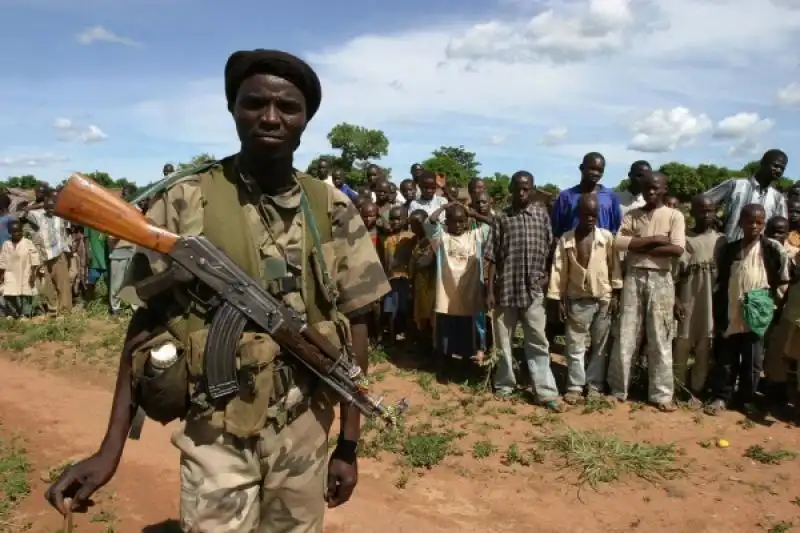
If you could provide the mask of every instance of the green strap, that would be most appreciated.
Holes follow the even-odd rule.
[[[169,188],[178,181],[188,176],[201,173],[209,169],[220,162],[214,161],[201,165],[188,168],[175,172],[159,181],[144,191],[128,202],[133,205],[137,204],[143,200],[150,198]]]
[[[316,221],[309,204],[307,192],[301,181],[301,197],[300,204],[307,227],[312,237],[314,249],[312,251],[314,258],[318,265],[318,269],[322,278],[322,283],[328,295],[333,312],[337,312],[336,300],[338,299],[338,292],[334,283],[329,274],[322,250],[322,245]]]

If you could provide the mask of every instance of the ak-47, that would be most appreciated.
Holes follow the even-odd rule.
[[[295,357],[350,404],[355,405],[367,418],[379,417],[392,424],[408,406],[405,400],[390,406],[383,405],[383,398],[375,398],[369,394],[366,377],[360,368],[345,351],[339,349],[294,311],[264,289],[215,246],[203,237],[182,237],[148,223],[143,214],[87,177],[73,173],[56,197],[54,214],[71,222],[93,228],[105,234],[166,255],[213,292],[215,309],[204,354],[205,373],[209,395],[216,400],[234,396],[239,390],[237,375],[236,354],[240,337],[247,324],[251,322],[270,335],[283,351]]]

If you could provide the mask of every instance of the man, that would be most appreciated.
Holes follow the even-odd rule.
[[[175,168],[173,167],[175,166],[170,163],[168,163],[163,166],[162,173],[165,178],[171,174],[175,172]]]
[[[319,159],[317,166],[316,178],[330,185],[334,185],[332,177],[331,166],[328,160],[324,159]]]
[[[487,284],[487,308],[495,309],[494,322],[495,342],[500,355],[494,381],[497,396],[508,397],[516,385],[512,362],[512,341],[517,324],[521,322],[524,335],[525,357],[538,402],[553,412],[560,412],[564,410],[550,366],[549,344],[545,332],[546,316],[543,304],[545,287],[548,279],[547,263],[552,241],[550,220],[545,209],[533,203],[534,178],[528,171],[519,171],[512,175],[509,187],[511,194],[511,206],[496,218],[485,247],[484,257],[488,263]]]
[[[53,216],[52,212],[55,192],[49,187],[41,184],[35,191],[37,207],[27,212],[27,219],[35,229],[36,233],[33,240],[40,252],[42,261],[39,291],[46,311],[52,316],[60,315],[71,311],[73,304],[68,259],[67,255],[70,251],[70,240],[67,234],[65,221],[58,217]]]
[[[622,216],[618,197],[612,190],[605,187],[599,183],[604,174],[606,163],[603,154],[592,152],[585,155],[579,167],[581,174],[580,184],[560,192],[553,207],[552,218],[553,231],[555,238],[559,238],[567,232],[573,230],[577,226],[579,218],[578,209],[578,202],[582,194],[594,194],[598,203],[597,227],[614,233],[618,231]]]
[[[108,263],[108,284],[109,312],[111,316],[117,316],[121,310],[121,301],[119,295],[124,282],[126,270],[134,254],[135,246],[128,242],[113,238],[108,238],[108,247],[110,251]],[[120,193],[123,199],[130,197],[135,192],[130,186],[124,186]]]
[[[629,169],[628,178],[628,189],[617,193],[623,216],[632,209],[642,207],[645,203],[641,191],[641,184],[643,180],[649,178],[652,174],[652,168],[649,162],[642,160],[634,162]]]
[[[782,177],[788,162],[788,157],[783,151],[776,149],[770,149],[763,154],[760,165],[754,176],[747,178],[728,179],[705,193],[705,196],[724,209],[722,218],[723,230],[729,242],[733,242],[742,238],[743,233],[739,223],[740,214],[743,207],[750,204],[758,204],[763,206],[768,220],[775,216],[788,217],[786,201],[782,193],[772,185]]]
[[[675,290],[673,278],[674,261],[685,252],[685,222],[682,213],[663,204],[667,183],[666,176],[658,171],[641,183],[645,206],[628,211],[623,220],[616,242],[617,249],[627,252],[619,324],[619,331],[609,366],[608,381],[613,395],[622,403],[627,400],[633,359],[645,330],[647,334],[646,352],[648,360],[649,388],[649,401],[664,413],[676,410],[674,400],[674,376],[672,366],[672,342],[674,335],[674,310]]]
[[[293,156],[308,122],[320,108],[321,88],[317,74],[303,61],[282,51],[256,50],[233,53],[225,67],[225,94],[241,144],[240,151],[173,185],[154,201],[147,215],[153,222],[187,235],[201,234],[221,248],[253,277],[262,273],[267,286],[332,342],[343,343],[333,324],[349,327],[337,317],[348,316],[352,350],[361,367],[366,370],[367,322],[372,306],[390,290],[370,237],[351,202],[343,194],[294,169]],[[334,418],[334,398],[307,370],[282,354],[268,335],[258,332],[244,333],[239,356],[240,373],[247,381],[240,384],[242,392],[223,405],[209,405],[201,367],[189,363],[191,407],[172,440],[181,452],[181,518],[183,531],[322,533],[325,506],[335,507],[349,500],[357,481],[357,444],[360,437],[360,414],[353,406],[341,404],[339,440],[326,469],[328,430]],[[131,357],[141,357],[132,346],[152,337],[150,331],[174,319],[169,307],[195,317],[173,331],[188,327],[194,343],[208,333],[194,303],[184,307],[187,293],[177,285],[160,305],[150,302],[134,314],[128,333],[128,349],[122,354],[113,411],[105,439],[96,455],[68,469],[47,492],[47,498],[62,514],[66,512],[64,497],[74,497],[76,506],[109,481],[118,466],[137,400],[131,393]],[[302,253],[309,234],[315,230],[323,243],[325,266],[318,253]],[[166,265],[156,254],[138,255],[144,265],[160,272]],[[316,273],[327,271],[336,287],[319,282]],[[202,350],[189,344],[189,358],[202,357]],[[137,281],[135,274],[138,259],[133,259],[131,282]]]

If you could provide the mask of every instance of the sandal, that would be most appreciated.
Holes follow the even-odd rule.
[[[583,401],[583,397],[579,392],[573,391],[569,391],[564,395],[563,400],[566,403],[570,405],[577,405]]]
[[[557,399],[552,399],[554,400],[550,400],[542,402],[541,405],[545,408],[554,413],[562,413],[566,411],[564,403]]]
[[[704,413],[710,416],[716,416],[727,408],[724,400],[718,399],[714,400],[705,406]]]
[[[667,413],[678,411],[678,407],[674,401],[668,401],[664,402],[653,403],[654,405],[660,412]]]

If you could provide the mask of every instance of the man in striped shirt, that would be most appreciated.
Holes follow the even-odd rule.
[[[41,294],[48,312],[52,315],[67,313],[72,310],[73,302],[67,254],[70,250],[70,243],[66,229],[66,222],[62,219],[53,215],[52,210],[54,205],[55,191],[46,186],[39,186],[36,191],[36,204],[42,206],[31,210],[27,214],[27,219],[35,226],[36,232],[34,240],[40,250],[42,257],[41,277],[42,275]]]
[[[705,197],[724,208],[723,221],[725,233],[729,242],[741,239],[743,234],[739,224],[740,212],[745,205],[752,204],[758,204],[764,207],[767,220],[775,216],[788,217],[786,201],[782,193],[772,185],[782,177],[788,162],[788,157],[782,150],[772,149],[765,152],[760,162],[760,166],[753,177],[726,180],[704,194]]]

